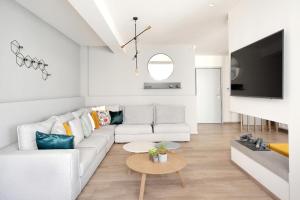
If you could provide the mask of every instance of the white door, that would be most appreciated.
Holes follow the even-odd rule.
[[[197,119],[198,123],[222,123],[222,109],[221,86],[221,70],[217,68],[198,68],[196,71],[197,103]]]

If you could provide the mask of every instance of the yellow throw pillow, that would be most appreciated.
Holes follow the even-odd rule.
[[[95,129],[101,128],[100,127],[100,121],[98,116],[97,111],[93,111],[92,110],[91,115],[95,124]]]
[[[287,157],[289,157],[289,147],[287,143],[270,143],[268,146],[270,149]]]
[[[66,123],[63,123],[64,129],[65,127],[66,135],[71,136],[72,136],[72,131],[70,126],[68,122],[64,122]]]

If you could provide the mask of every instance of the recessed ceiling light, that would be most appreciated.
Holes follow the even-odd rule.
[[[209,3],[209,7],[215,7],[215,4],[213,3]]]

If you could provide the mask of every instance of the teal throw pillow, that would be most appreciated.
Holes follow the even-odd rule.
[[[74,149],[74,136],[70,136],[58,134],[48,134],[37,131],[36,134],[36,141],[38,149]]]

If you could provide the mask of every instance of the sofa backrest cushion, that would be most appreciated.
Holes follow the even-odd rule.
[[[19,150],[35,150],[37,149],[36,138],[36,131],[39,131],[45,133],[50,133],[53,126],[56,120],[55,118],[51,117],[51,118],[45,121],[40,122],[32,124],[27,124],[21,125],[17,127],[18,141]]]
[[[155,124],[170,124],[185,123],[185,108],[184,106],[176,105],[156,105],[155,108]]]
[[[106,105],[105,108],[108,112],[109,111],[115,112],[123,110],[122,106],[117,104],[112,104],[110,105]]]
[[[153,105],[132,105],[128,106],[125,106],[124,109],[124,120],[123,124],[151,124],[155,121],[153,121],[154,113]]]
[[[118,104],[112,104],[108,105],[100,105],[88,108],[88,110],[93,111],[110,111],[115,112],[123,110],[122,106]]]

